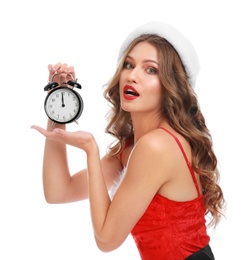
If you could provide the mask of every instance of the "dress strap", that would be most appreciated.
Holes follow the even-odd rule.
[[[182,145],[178,138],[171,132],[167,129],[163,127],[158,127],[160,128],[167,132],[168,133],[174,138],[180,149],[187,164],[195,185],[198,195],[199,196],[200,196],[200,192],[198,184],[196,179],[195,174],[191,165],[190,161],[189,161]]]
[[[122,159],[123,153],[127,147],[128,147],[131,142],[131,139],[127,139],[129,140],[126,140],[125,144],[121,151],[119,155],[120,156],[120,160],[122,163]]]

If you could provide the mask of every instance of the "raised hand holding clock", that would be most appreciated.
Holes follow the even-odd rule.
[[[65,64],[58,63],[54,66],[50,65],[48,66],[49,70],[49,82],[44,88],[45,91],[48,91],[44,104],[44,108],[46,113],[48,117],[53,123],[64,124],[70,123],[74,121],[77,123],[77,119],[81,116],[83,110],[84,104],[81,95],[76,91],[73,88],[81,89],[81,85],[76,81],[75,76],[74,67],[69,67]]]

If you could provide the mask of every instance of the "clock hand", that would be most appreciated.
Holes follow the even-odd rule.
[[[64,94],[65,93],[61,92],[62,102],[62,107],[65,107],[64,100]]]

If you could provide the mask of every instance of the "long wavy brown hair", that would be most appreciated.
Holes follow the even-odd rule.
[[[191,146],[192,154],[192,166],[195,172],[199,174],[204,196],[204,201],[206,209],[206,216],[209,212],[210,220],[208,226],[216,226],[219,222],[224,212],[225,202],[222,190],[219,184],[219,172],[217,166],[217,159],[213,150],[212,139],[199,106],[197,97],[190,83],[186,72],[178,54],[171,44],[166,40],[156,35],[150,35],[146,34],[139,37],[130,44],[120,60],[116,71],[113,77],[107,85],[104,92],[104,96],[110,105],[111,109],[107,114],[108,123],[105,130],[115,138],[115,142],[111,144],[108,150],[108,154],[112,156],[118,155],[127,140],[133,140],[134,135],[132,121],[129,113],[122,110],[120,103],[119,88],[119,79],[125,59],[128,54],[137,43],[144,41],[150,43],[157,49],[159,61],[159,76],[163,89],[163,95],[161,107],[160,116],[165,118],[172,128],[179,133],[184,136]]]

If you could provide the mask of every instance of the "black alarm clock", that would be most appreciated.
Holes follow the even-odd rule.
[[[73,122],[77,122],[83,111],[84,105],[81,95],[76,91],[75,92],[74,88],[82,89],[81,85],[75,80],[71,74],[67,74],[71,76],[72,80],[62,83],[62,85],[58,87],[58,82],[53,82],[53,78],[60,73],[55,73],[52,77],[51,82],[44,87],[44,91],[48,91],[47,95],[44,102],[44,106],[45,112],[49,119],[54,123],[63,124],[67,124]]]

